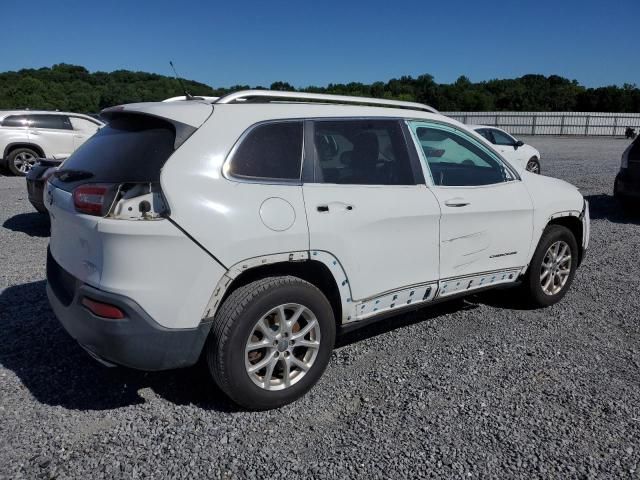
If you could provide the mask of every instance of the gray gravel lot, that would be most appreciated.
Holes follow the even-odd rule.
[[[574,182],[592,203],[592,244],[586,260],[578,272],[572,289],[560,304],[544,310],[522,310],[510,304],[510,296],[485,295],[393,318],[343,337],[322,380],[304,399],[277,411],[250,413],[235,410],[210,383],[204,368],[157,373],[105,368],[90,359],[63,331],[50,310],[45,295],[45,258],[48,222],[29,206],[23,178],[0,177],[0,452],[0,478],[368,478],[449,477],[538,478],[639,478],[640,456],[640,263],[640,219],[621,215],[611,196],[612,185],[626,141],[618,139],[535,138],[523,139],[541,149],[543,173]]]

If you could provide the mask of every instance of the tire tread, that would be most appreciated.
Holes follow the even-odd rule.
[[[228,370],[224,363],[224,349],[230,345],[229,339],[235,322],[253,300],[270,290],[284,288],[290,286],[303,284],[311,287],[316,290],[322,295],[321,291],[312,284],[297,277],[289,276],[266,277],[252,282],[238,288],[229,295],[215,315],[209,338],[210,345],[207,349],[207,364],[215,382],[224,393],[230,396],[230,380],[227,375]]]

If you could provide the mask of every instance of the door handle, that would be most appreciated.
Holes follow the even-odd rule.
[[[462,207],[470,205],[470,204],[471,203],[463,198],[457,197],[444,201],[445,205],[449,207]]]
[[[332,209],[334,211],[349,211],[347,212],[353,211],[354,208],[353,205],[340,202],[330,202],[332,203],[319,205],[316,207],[318,212],[328,212]]]

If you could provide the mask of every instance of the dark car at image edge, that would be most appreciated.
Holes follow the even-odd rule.
[[[614,195],[623,205],[628,206],[634,201],[640,204],[640,137],[637,137],[629,146],[625,151],[622,156],[620,169],[616,177],[614,187]]]

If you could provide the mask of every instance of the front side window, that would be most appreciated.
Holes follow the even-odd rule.
[[[498,130],[492,129],[491,133],[492,133],[494,140],[495,145],[507,146],[512,146],[516,144],[516,140],[509,135],[503,132]]]
[[[506,166],[496,157],[490,154],[477,143],[453,129],[414,123],[412,127],[420,145],[429,168],[435,185],[442,186],[473,186],[490,185],[513,180],[514,176]]]
[[[29,126],[32,128],[48,129],[67,130],[71,130],[72,128],[68,116],[43,114],[44,115],[29,115],[28,118]]]
[[[227,173],[234,177],[256,180],[279,180],[294,181],[300,179],[302,157],[303,151],[303,123],[299,121],[287,121],[262,124],[254,127],[242,138],[229,163]]]
[[[315,169],[314,176],[317,183],[369,185],[415,185],[415,183],[405,139],[399,122],[395,120],[377,120],[324,120],[314,122]]]

